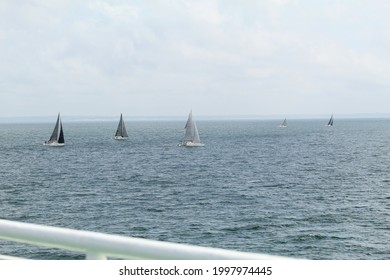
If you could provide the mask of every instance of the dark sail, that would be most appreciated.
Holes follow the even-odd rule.
[[[50,143],[51,142],[57,141],[58,133],[60,122],[60,114],[58,114],[58,115],[55,127],[48,142]]]
[[[119,123],[116,131],[115,136],[117,137],[121,136],[119,137],[127,138],[128,136],[125,126],[124,121],[122,115],[123,114],[121,114]]]
[[[60,117],[60,113],[58,113],[58,115],[56,123],[52,133],[49,139],[49,140],[44,142],[44,145],[56,147],[61,147],[65,145],[64,135],[61,118]]]
[[[60,122],[60,132],[59,136],[58,143],[62,143],[61,144],[65,143],[64,139],[64,135],[62,126],[62,122]]]
[[[333,113],[327,125],[329,126],[333,126]]]
[[[122,114],[121,114],[119,123],[116,131],[115,136],[121,136],[121,132],[122,128],[121,126],[122,122]]]

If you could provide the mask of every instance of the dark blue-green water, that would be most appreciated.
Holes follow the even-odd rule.
[[[185,148],[176,146],[183,136],[184,122],[126,122],[129,141],[114,141],[111,137],[115,133],[117,122],[64,123],[66,146],[62,148],[45,147],[41,144],[50,137],[54,124],[0,124],[0,218],[5,219],[168,241],[311,259],[390,259],[390,120],[336,120],[334,127],[325,127],[326,120],[290,120],[287,128],[278,128],[279,121],[197,121],[201,139],[207,146],[200,148]],[[0,253],[40,259],[73,259],[84,257],[74,253],[0,241]]]

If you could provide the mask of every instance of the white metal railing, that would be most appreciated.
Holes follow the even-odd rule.
[[[273,259],[287,259],[283,257],[262,254],[250,253],[228,250],[158,241],[144,239],[140,238],[128,237],[78,230],[33,224],[12,221],[0,219],[0,239],[8,240],[16,242],[37,245],[45,247],[56,248],[85,253],[87,259],[104,260],[110,257],[125,259],[164,259],[181,260],[190,259],[197,260],[214,259],[218,260],[229,259],[264,259],[268,260]],[[0,259],[19,259],[15,257],[0,255]]]

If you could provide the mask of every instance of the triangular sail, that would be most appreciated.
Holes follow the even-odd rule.
[[[118,124],[117,130],[116,131],[115,136],[121,136],[122,126],[122,114],[121,114],[119,123]]]
[[[281,126],[286,127],[287,126],[287,122],[286,118],[285,118]]]
[[[60,124],[60,114],[58,114],[58,115],[55,127],[50,137],[49,142],[57,141],[58,139],[58,132]]]
[[[327,125],[329,126],[333,126],[333,113]]]
[[[192,111],[191,111],[188,118],[187,122],[185,126],[185,134],[184,141],[193,141],[193,134],[194,136],[193,129],[193,124],[192,115]]]
[[[197,147],[201,147],[205,145],[201,143],[197,126],[192,116],[192,110],[191,110],[188,117],[185,127],[185,132],[184,139],[178,145],[178,146]]]
[[[58,140],[58,143],[64,144],[65,143],[63,130],[62,126],[62,122],[60,122],[60,132]]]
[[[200,143],[200,139],[197,127],[195,122],[193,122],[194,129],[193,142],[194,143]]]
[[[124,121],[122,118],[122,137],[128,137],[127,131],[126,130]]]
[[[116,131],[115,136],[128,137],[128,136],[125,126],[124,121],[122,115],[123,114],[121,114],[119,123]]]

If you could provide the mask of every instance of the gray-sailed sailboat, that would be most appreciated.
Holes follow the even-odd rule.
[[[56,124],[52,133],[49,140],[44,142],[44,145],[47,146],[57,147],[61,147],[65,145],[64,135],[63,131],[62,122],[60,117],[60,113],[58,113]]]
[[[179,146],[192,147],[201,147],[205,145],[206,144],[201,143],[198,130],[195,122],[193,119],[192,114],[192,110],[191,110],[185,126],[185,134],[184,139],[177,145]]]
[[[123,118],[121,113],[120,118],[120,119],[114,138],[116,140],[124,140],[128,139],[128,135],[126,130]]]
[[[287,122],[286,117],[280,126],[279,124],[279,128],[280,127],[284,128],[287,127]]]
[[[329,127],[333,126],[333,114],[332,114],[330,119],[327,125]]]

